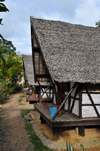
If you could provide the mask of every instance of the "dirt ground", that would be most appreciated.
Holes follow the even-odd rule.
[[[54,141],[58,143],[61,143],[65,145],[66,143],[67,141],[67,143],[70,142],[71,146],[74,146],[74,151],[82,151],[82,147],[81,149],[80,144],[83,144],[85,149],[85,151],[100,151],[100,127],[97,127],[85,128],[85,136],[83,137],[79,136],[75,131],[75,129],[69,129],[65,128],[61,129],[60,127],[59,132],[59,136],[57,136],[53,137],[53,135],[51,127],[47,124],[41,124],[40,121],[36,122],[36,121],[34,121],[36,125],[37,124],[38,125],[40,129],[46,137],[52,141]],[[60,149],[60,150],[61,151],[67,151],[65,150],[59,148],[59,149],[58,149],[55,148],[56,151],[60,151],[59,150]]]

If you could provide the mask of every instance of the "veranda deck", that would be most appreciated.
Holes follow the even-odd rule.
[[[71,113],[68,112],[64,110],[62,110],[62,114],[60,115],[59,113],[53,121],[51,115],[50,117],[49,107],[53,105],[51,104],[44,104],[46,105],[40,104],[35,104],[34,106],[37,111],[39,112],[41,117],[52,127],[72,127],[83,126],[87,126],[100,125],[100,118],[86,118],[80,119],[76,116]]]

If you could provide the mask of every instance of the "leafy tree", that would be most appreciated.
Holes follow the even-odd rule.
[[[9,11],[5,5],[2,3],[6,0],[0,0],[0,12],[4,12]],[[2,25],[2,24],[1,21],[2,23],[2,18],[0,18],[0,25]],[[0,38],[4,40],[3,36],[0,34]]]
[[[22,70],[22,58],[17,56],[16,54],[12,55],[14,54],[8,55],[4,54],[4,55],[1,54],[0,56],[2,56],[0,59],[0,80],[1,84],[0,86],[5,85],[6,85],[6,82],[13,85],[14,84],[16,84],[16,79],[17,81],[16,76],[18,79],[18,74],[20,74]]]
[[[100,27],[100,19],[99,21],[94,24],[98,26],[96,27]]]
[[[13,53],[16,51],[16,46],[15,48],[11,41],[3,40],[5,39],[0,39],[0,48],[2,48],[2,53],[12,54]]]
[[[4,12],[9,11],[7,8],[2,2],[6,1],[4,0],[0,0],[0,12]],[[0,24],[2,24],[1,21],[2,23],[2,18],[0,18]]]

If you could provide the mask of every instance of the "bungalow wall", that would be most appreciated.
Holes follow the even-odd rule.
[[[100,84],[94,84],[96,85],[92,84],[88,83],[88,84],[86,83],[87,84],[83,83],[85,84],[82,84],[82,102],[81,107],[82,113],[81,111],[82,115],[82,118],[91,117],[98,117],[93,105],[87,93],[86,94],[85,86],[86,86],[93,100],[94,104],[97,109],[97,110],[100,115]],[[76,96],[76,97],[73,108],[72,113],[78,116],[79,116],[80,105],[79,92],[81,90],[79,90]],[[71,94],[70,99],[71,103],[70,104],[70,109],[71,109],[73,102],[73,101],[77,87],[76,87]],[[70,87],[71,87],[76,83],[71,82],[70,83]]]
[[[88,96],[86,93],[85,89],[84,88],[83,86],[82,97],[82,116],[83,118],[88,117],[97,117],[97,115]],[[88,89],[89,92],[92,98],[97,109],[100,115],[100,84],[85,84]]]

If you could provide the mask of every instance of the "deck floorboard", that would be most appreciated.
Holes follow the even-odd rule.
[[[61,111],[62,114],[60,115],[59,113],[53,121],[52,118],[50,115],[49,107],[53,106],[51,105],[53,104],[44,104],[46,105],[42,104],[35,104],[34,106],[35,108],[40,114],[48,124],[52,127],[58,127],[56,126],[60,127],[64,127],[75,126],[87,126],[96,125],[100,125],[100,118],[96,117],[98,118],[87,118],[81,119],[73,114],[68,112],[64,110]]]

